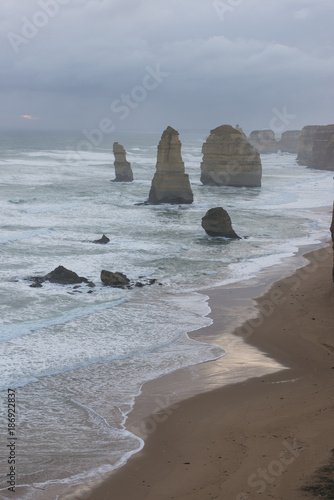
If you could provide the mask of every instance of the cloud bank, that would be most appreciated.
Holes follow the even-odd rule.
[[[333,124],[333,101],[334,52],[332,23],[334,8],[332,0],[177,0],[33,0],[12,0],[0,6],[0,28],[3,49],[0,56],[1,126],[88,130],[107,118],[121,129],[159,130],[170,124],[176,128],[211,129],[224,123],[239,124],[246,130],[269,127],[277,112],[289,117],[286,129],[296,129],[308,124]],[[38,120],[23,119],[22,115],[37,116]]]

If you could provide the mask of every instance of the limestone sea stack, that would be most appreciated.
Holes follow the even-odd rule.
[[[256,131],[252,131],[248,138],[248,142],[252,145],[257,152],[265,154],[277,153],[279,146],[278,142],[276,141],[274,132],[271,130],[258,130]]]
[[[154,204],[168,203],[173,204],[191,204],[193,201],[193,195],[190,184],[189,177],[185,172],[185,169],[181,154],[181,144],[178,132],[169,126],[163,133],[158,146],[156,170],[152,183],[149,195],[149,203]]]
[[[205,215],[202,219],[202,226],[203,228],[209,236],[218,237],[222,237],[234,239],[241,239],[235,232],[232,227],[232,223],[229,215],[226,210],[221,207],[214,207],[216,208],[209,209]]]
[[[285,152],[297,154],[298,153],[299,143],[299,139],[301,135],[301,131],[299,130],[292,130],[290,131],[286,131],[282,133],[281,138],[279,142],[279,148],[281,152]]]
[[[117,142],[113,143],[113,151],[115,158],[114,167],[115,165],[115,174],[116,176],[113,182],[133,182],[133,173],[131,168],[131,164],[126,160],[126,153],[124,147]]]
[[[313,137],[313,143],[312,152],[309,160],[307,166],[317,169],[331,170],[334,171],[334,125],[332,124],[330,125],[317,127],[317,128]]]
[[[246,139],[243,133],[229,125],[223,125],[212,130],[202,148],[203,158],[201,165],[201,181],[204,185],[221,186],[252,187],[260,187],[261,183],[262,169],[260,156]]]
[[[300,165],[305,165],[305,166],[309,165],[312,155],[313,145],[314,141],[314,137],[319,126],[308,125],[310,126],[305,126],[302,130],[299,142],[297,161]]]

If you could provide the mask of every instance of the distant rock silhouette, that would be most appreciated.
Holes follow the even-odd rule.
[[[330,170],[334,171],[334,125],[328,125],[326,126],[319,126],[316,131],[313,137],[313,142],[312,153],[309,161],[308,166],[312,168],[326,170]]]
[[[282,133],[281,138],[278,144],[279,144],[279,149],[283,152],[293,153],[297,154],[299,149],[299,140],[301,135],[301,131],[299,130],[292,130],[290,131],[286,131]]]
[[[323,126],[305,126],[302,131],[299,141],[299,152],[297,158],[298,163],[312,168],[326,170],[334,171],[334,124]]]
[[[157,156],[156,171],[152,181],[148,202],[152,204],[170,203],[171,204],[191,204],[193,201],[193,195],[189,180],[189,176],[185,173],[185,169],[181,154],[181,144],[178,132],[169,125],[163,133],[158,146]]]
[[[259,130],[257,131],[252,131],[248,138],[248,142],[253,146],[255,150],[261,154],[272,153],[278,153],[279,145],[275,138],[275,133],[271,130]]]
[[[249,187],[257,187],[261,186],[262,169],[260,156],[246,139],[243,133],[229,125],[223,125],[212,130],[202,148],[203,158],[201,165],[201,182],[205,185]]]
[[[113,182],[133,182],[133,173],[131,168],[131,164],[126,160],[126,153],[124,147],[117,142],[113,143],[113,151],[115,158],[114,167],[115,165],[115,174],[116,176]]]
[[[318,126],[305,126],[302,130],[301,135],[299,139],[299,143],[297,161],[301,165],[309,166],[312,158],[312,152],[314,143],[314,139]]]
[[[221,207],[214,207],[216,208],[209,209],[205,215],[202,219],[202,226],[203,228],[209,236],[218,237],[222,237],[234,239],[241,239],[235,232],[232,227],[231,219],[229,215],[226,210]]]

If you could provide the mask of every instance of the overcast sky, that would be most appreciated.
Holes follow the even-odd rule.
[[[301,128],[305,125],[334,123],[333,105],[334,101],[334,0],[11,0],[0,2],[1,51],[0,55],[1,127],[91,130],[101,127],[106,133],[113,128],[162,131],[168,124],[179,130],[186,128],[208,130],[225,123],[242,126],[246,130],[273,128],[278,135],[281,131]]]

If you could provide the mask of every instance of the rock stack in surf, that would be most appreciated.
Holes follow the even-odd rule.
[[[152,204],[170,203],[171,204],[191,204],[193,201],[193,195],[190,184],[189,177],[185,172],[185,169],[181,154],[181,144],[178,132],[169,125],[163,133],[158,146],[157,156],[156,171],[152,181],[148,202]]]

